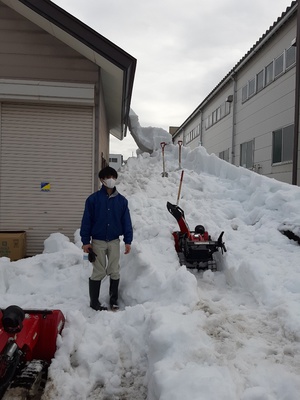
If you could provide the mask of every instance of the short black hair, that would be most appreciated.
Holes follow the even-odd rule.
[[[99,171],[98,177],[99,175],[99,179],[104,179],[111,176],[112,177],[116,179],[118,178],[118,174],[116,170],[113,168],[109,166],[108,166]]]

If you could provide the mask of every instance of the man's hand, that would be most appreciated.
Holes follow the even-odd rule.
[[[129,254],[131,249],[131,245],[129,244],[125,244],[125,250],[124,254]]]
[[[88,253],[90,251],[87,249],[91,248],[92,250],[92,245],[90,244],[86,244],[88,245],[83,245],[82,248],[85,253]]]

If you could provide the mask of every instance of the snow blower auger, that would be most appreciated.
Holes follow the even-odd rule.
[[[61,332],[64,326],[65,318],[60,310],[24,310],[16,305],[12,305],[3,310],[0,309],[0,399],[7,400],[31,399],[37,400],[41,398],[46,383],[48,368],[55,353],[57,337]]]
[[[180,231],[174,231],[173,235],[175,242],[175,248],[179,258],[181,265],[185,265],[187,268],[191,268],[199,270],[209,269],[213,271],[217,271],[217,265],[214,255],[220,248],[222,255],[226,250],[225,244],[223,241],[223,236],[224,232],[221,233],[217,241],[213,241],[208,233],[202,225],[197,225],[194,231],[191,232],[185,219],[184,212],[178,205],[174,205],[168,202],[167,203],[167,210],[174,216],[178,223]]]

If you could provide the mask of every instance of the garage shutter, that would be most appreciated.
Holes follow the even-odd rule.
[[[92,189],[93,163],[93,107],[35,104],[1,103],[1,112],[0,189],[0,230],[25,230],[27,234],[27,255],[34,255],[42,252],[45,239],[52,233],[60,232],[68,236],[73,242],[75,230],[80,227],[81,218],[85,199]]]

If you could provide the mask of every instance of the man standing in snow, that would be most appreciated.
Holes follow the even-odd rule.
[[[99,303],[99,297],[101,281],[106,275],[110,276],[110,308],[115,311],[118,310],[118,291],[120,275],[120,268],[119,264],[120,254],[120,241],[119,237],[123,235],[125,246],[125,255],[130,252],[133,236],[133,232],[130,214],[127,199],[117,191],[115,185],[118,175],[116,170],[110,167],[106,167],[99,172],[99,178],[102,185],[99,191],[95,192],[87,198],[82,219],[80,234],[83,245],[83,251],[88,253],[92,256],[91,250],[96,256],[93,261],[93,271],[89,281],[90,307],[97,311],[108,310]]]

